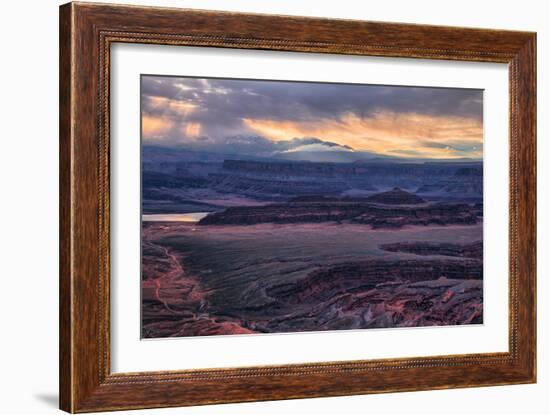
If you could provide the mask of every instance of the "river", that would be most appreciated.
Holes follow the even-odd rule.
[[[180,222],[197,223],[211,212],[193,212],[195,213],[173,214],[146,214],[142,215],[142,222]]]

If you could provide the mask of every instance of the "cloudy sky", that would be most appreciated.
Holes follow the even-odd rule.
[[[323,151],[421,158],[481,158],[483,146],[482,112],[483,100],[481,90],[314,83],[173,77],[141,76],[142,136],[144,144],[177,146],[199,150],[223,152],[230,151],[262,156],[294,152],[318,152]]]

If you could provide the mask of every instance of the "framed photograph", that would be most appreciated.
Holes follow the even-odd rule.
[[[60,407],[69,413],[527,383],[536,382],[536,72],[536,34],[524,32],[81,3],[70,3],[60,7]]]

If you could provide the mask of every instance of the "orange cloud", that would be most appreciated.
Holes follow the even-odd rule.
[[[166,117],[160,117],[148,115],[142,115],[142,134],[145,139],[156,139],[160,138],[172,128],[174,124],[173,121]]]
[[[188,102],[171,99],[165,97],[155,96],[149,96],[147,98],[149,102],[149,106],[157,110],[174,112],[181,116],[185,116],[189,114],[195,110],[197,106]]]
[[[405,113],[381,112],[362,118],[350,112],[337,120],[307,121],[303,122],[287,121],[279,121],[267,119],[243,119],[244,124],[249,128],[275,141],[286,140],[296,137],[310,136],[352,147],[357,150],[369,151],[388,155],[433,157],[434,158],[454,158],[463,156],[462,151],[466,150],[470,157],[481,157],[483,130],[481,121],[472,118]],[[453,147],[453,143],[459,143],[460,148]]]
[[[200,135],[202,128],[200,123],[194,122],[188,122],[183,128],[183,130],[186,136],[191,137],[197,137]]]

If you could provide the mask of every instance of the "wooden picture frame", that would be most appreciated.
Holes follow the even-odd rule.
[[[528,383],[536,381],[536,83],[536,34],[525,32],[232,13],[148,7],[119,6],[102,4],[70,3],[60,7],[60,408],[69,412],[84,412],[329,396]],[[252,49],[505,63],[509,65],[510,187],[509,353],[497,353],[323,363],[312,362],[276,366],[135,373],[110,373],[109,274],[110,255],[109,246],[109,91],[110,45],[120,43],[204,46],[222,48]]]

